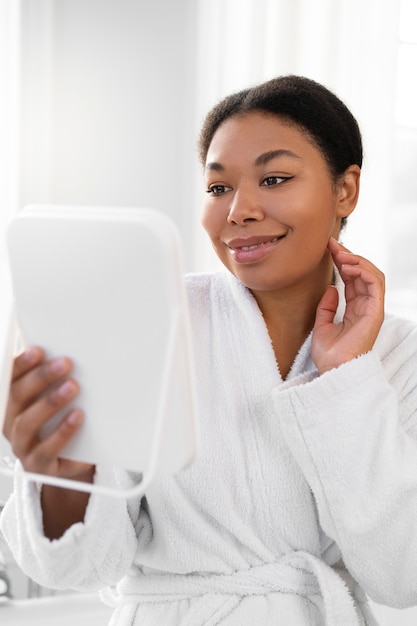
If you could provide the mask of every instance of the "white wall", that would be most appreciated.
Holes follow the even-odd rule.
[[[192,169],[195,163],[194,137],[191,123],[194,93],[194,0],[116,0],[36,0],[22,0],[23,50],[20,207],[32,201],[73,204],[151,206],[168,212],[180,226],[185,240],[191,239]],[[185,252],[187,266],[191,263],[190,247]]]

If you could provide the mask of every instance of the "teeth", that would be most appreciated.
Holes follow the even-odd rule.
[[[280,238],[276,237],[272,239],[272,240],[249,246],[244,246],[240,248],[241,250],[246,251],[252,250],[256,248],[266,244],[267,243],[271,243],[276,241]]]

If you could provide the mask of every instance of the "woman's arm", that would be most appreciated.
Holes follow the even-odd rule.
[[[329,288],[319,304],[312,339],[312,356],[320,376],[307,384],[287,385],[276,391],[275,398],[286,440],[314,494],[322,527],[339,545],[346,565],[353,575],[373,599],[384,604],[401,607],[417,604],[417,444],[414,438],[417,434],[417,330],[412,324],[392,318],[381,327],[384,316],[384,275],[364,257],[352,254],[332,239],[329,248],[344,284],[346,306],[341,320],[334,319],[339,297],[335,288]]]
[[[20,461],[15,473],[15,489],[2,514],[1,527],[19,566],[32,578],[44,586],[55,588],[95,589],[117,582],[126,572],[131,564],[138,545],[138,535],[142,534],[142,542],[150,536],[151,525],[146,512],[140,512],[140,499],[128,503],[122,500],[44,485],[41,489],[26,478],[22,469],[36,473],[52,475],[113,486],[117,486],[130,487],[128,473],[116,477],[111,470],[103,476],[103,469],[97,473],[93,465],[60,459],[60,452],[82,424],[82,414],[78,409],[71,410],[54,432],[42,441],[38,434],[41,426],[59,410],[66,406],[78,393],[78,385],[70,376],[72,365],[69,359],[61,358],[45,362],[43,351],[35,346],[17,357],[14,364],[11,387],[4,428],[5,435],[10,441],[14,452]]]
[[[417,605],[417,443],[414,437],[417,433],[417,329],[410,323],[392,319],[387,321],[373,350],[330,371],[310,382],[279,388],[274,393],[277,413],[280,417],[284,437],[312,490],[317,504],[320,522],[324,530],[340,547],[346,566],[374,601],[398,607]]]
[[[64,357],[45,361],[43,350],[37,347],[31,347],[16,358],[14,362],[10,392],[4,426],[4,433],[11,443],[12,449],[26,471],[83,481],[92,482],[94,475],[94,466],[87,464],[61,459],[59,455],[64,447],[79,429],[83,420],[82,412],[78,409],[71,410],[54,432],[42,440],[39,435],[40,428],[57,412],[69,404],[78,394],[78,383],[70,377],[72,366],[70,359]],[[70,491],[44,485],[42,492],[42,505],[45,535],[53,540],[62,535],[72,524],[83,520],[88,500],[88,495],[79,491]]]
[[[324,294],[318,306],[312,336],[312,358],[320,374],[330,370],[372,349],[377,338],[384,319],[385,278],[382,272],[368,260],[358,255],[353,254],[335,240],[330,238],[328,247],[344,285],[346,306],[342,319],[335,321],[339,300],[338,291],[331,285]]]
[[[15,472],[15,488],[4,509],[0,521],[1,529],[20,568],[31,578],[43,586],[50,588],[92,591],[117,583],[129,570],[137,550],[146,545],[152,535],[152,528],[147,511],[141,508],[139,497],[128,502],[123,499],[91,494],[83,521],[71,525],[59,539],[51,540],[45,536],[43,529],[43,513],[41,507],[38,484],[28,481],[19,463]],[[129,488],[133,484],[129,474],[121,472],[117,474],[112,470],[96,467],[95,484],[119,488]]]

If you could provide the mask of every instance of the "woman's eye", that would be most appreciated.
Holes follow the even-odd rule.
[[[216,185],[212,185],[207,189],[207,193],[212,195],[217,196],[224,194],[226,191],[231,190],[231,189],[232,188],[225,185],[214,184]]]
[[[278,185],[285,181],[289,179],[289,177],[277,176],[268,176],[262,181],[261,185],[264,186],[273,186]]]

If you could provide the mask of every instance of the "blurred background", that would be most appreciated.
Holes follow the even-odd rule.
[[[344,244],[378,264],[387,276],[387,309],[417,320],[417,246],[414,241],[417,224],[417,0],[0,0],[0,286],[3,304],[0,313],[0,338],[8,305],[4,241],[4,229],[11,216],[28,203],[49,203],[124,206],[150,206],[167,212],[181,229],[186,272],[215,269],[217,262],[199,225],[199,208],[204,190],[195,145],[200,125],[207,110],[227,93],[281,74],[300,73],[325,84],[345,101],[359,121],[363,134],[365,153],[360,201],[344,235]],[[0,501],[11,487],[6,479],[0,479]],[[396,612],[389,624],[403,624]]]
[[[357,117],[364,135],[365,155],[361,199],[343,239],[355,250],[369,257],[387,273],[389,305],[417,318],[417,258],[413,243],[417,195],[417,0],[0,0],[0,229],[14,211],[32,202],[74,204],[152,206],[170,214],[182,230],[186,270],[208,270],[216,263],[199,224],[199,209],[203,188],[195,147],[199,127],[207,110],[225,94],[280,74],[299,73],[324,83],[345,101]]]

